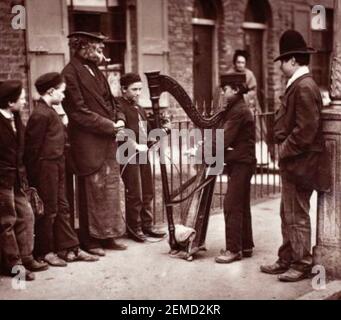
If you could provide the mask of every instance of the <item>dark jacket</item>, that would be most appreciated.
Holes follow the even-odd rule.
[[[30,185],[34,186],[36,185],[34,181],[37,178],[39,170],[39,164],[40,160],[47,160],[58,159],[64,155],[64,151],[66,139],[64,126],[57,112],[51,107],[47,105],[43,99],[40,99],[35,107],[33,112],[28,121],[25,134],[25,145],[24,160],[27,170]]]
[[[238,162],[239,163],[254,164],[256,163],[255,150],[255,127],[254,118],[249,108],[242,97],[239,97],[239,99],[235,100],[228,109],[224,118],[218,128],[224,130],[224,162],[228,165]]]
[[[12,189],[13,187],[18,188],[22,188],[27,182],[25,168],[23,164],[24,140],[24,128],[19,113],[15,112],[14,115],[17,133],[15,134],[11,125],[10,120],[7,119],[0,113],[0,188]]]
[[[125,127],[130,129],[134,131],[136,138],[136,139],[137,144],[140,140],[139,131],[139,117],[140,117],[142,121],[146,122],[146,125],[147,135],[151,129],[151,125],[149,122],[146,112],[143,108],[132,101],[129,101],[123,97],[119,97],[118,99],[117,97],[117,103],[119,104],[121,112],[124,114],[126,120],[126,125]]]
[[[320,90],[309,73],[295,80],[286,91],[280,109],[276,112],[274,130],[275,140],[279,145],[279,161],[282,172],[292,181],[305,188],[313,188],[321,191],[329,188],[330,171],[329,170],[330,160],[325,147],[325,143],[322,131],[321,109],[323,105]]]
[[[124,116],[119,112],[118,108],[115,104],[108,84],[106,79],[102,73],[95,65],[90,65],[96,77],[92,76],[85,66],[85,62],[75,56],[66,66],[62,73],[65,79],[67,86],[63,103],[63,107],[69,118],[68,134],[71,147],[71,152],[76,174],[81,175],[89,175],[100,169],[104,162],[112,151],[115,138],[115,132],[112,121],[125,120]]]

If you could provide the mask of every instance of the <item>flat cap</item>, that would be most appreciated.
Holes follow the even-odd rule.
[[[140,82],[142,81],[140,76],[138,75],[140,74],[132,73],[127,73],[123,75],[122,76],[120,79],[120,83],[121,87],[127,87],[133,83]]]
[[[41,75],[37,80],[36,79],[35,86],[39,94],[42,95],[46,93],[50,88],[54,88],[63,83],[63,79],[61,75],[59,73],[55,72],[52,72]]]
[[[0,104],[2,103],[6,103],[9,101],[17,101],[22,91],[23,86],[21,81],[17,80],[9,80],[7,81],[0,82]]]

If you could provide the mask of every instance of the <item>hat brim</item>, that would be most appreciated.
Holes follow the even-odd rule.
[[[291,51],[284,53],[280,55],[274,59],[274,62],[278,61],[287,56],[294,54],[313,54],[317,52],[314,48],[309,47],[305,50],[299,50]]]
[[[95,39],[101,41],[109,40],[109,37],[102,35],[98,35],[86,32],[80,31],[76,31],[78,32],[74,32],[68,35],[67,38],[78,37],[76,36],[84,37],[92,39]]]

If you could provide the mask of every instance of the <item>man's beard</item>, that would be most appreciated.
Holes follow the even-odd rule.
[[[90,43],[85,47],[81,49],[80,53],[81,57],[97,65],[100,65],[102,62],[104,58],[104,56],[102,52],[98,52],[96,46]]]

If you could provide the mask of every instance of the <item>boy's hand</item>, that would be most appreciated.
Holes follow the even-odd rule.
[[[118,130],[123,129],[125,126],[125,122],[122,120],[118,120],[118,121],[113,123],[115,129]]]

